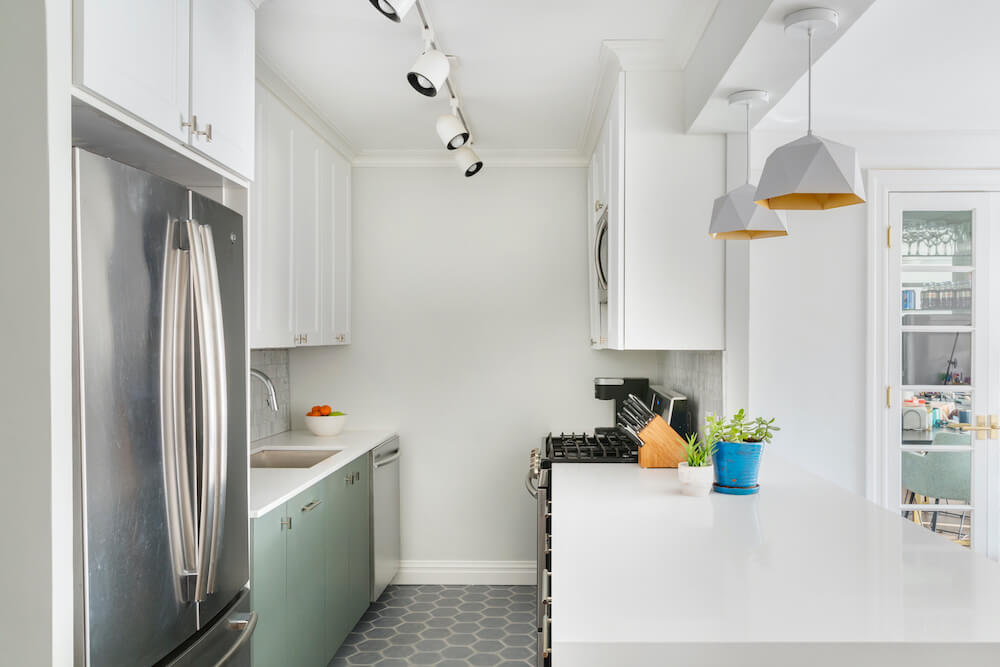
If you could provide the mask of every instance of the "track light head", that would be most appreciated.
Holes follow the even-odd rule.
[[[414,89],[423,95],[430,97],[435,97],[444,85],[450,71],[450,66],[447,56],[441,51],[429,46],[411,68],[407,75],[407,80]]]
[[[439,137],[448,150],[455,150],[467,144],[469,140],[470,134],[459,114],[458,100],[454,96],[451,100],[452,113],[439,116],[436,122],[436,130]]]
[[[382,14],[394,22],[400,22],[414,5],[417,0],[370,0],[370,3]]]
[[[453,154],[455,158],[456,162],[463,171],[466,177],[470,177],[475,175],[481,171],[483,167],[483,162],[473,150],[466,145],[456,149]]]

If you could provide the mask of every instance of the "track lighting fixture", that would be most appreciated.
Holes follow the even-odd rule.
[[[450,65],[446,55],[434,46],[433,35],[429,29],[424,29],[424,36],[425,50],[420,56],[407,74],[407,80],[416,91],[428,97],[433,97],[437,95],[441,88],[446,83],[450,70]]]
[[[385,16],[394,22],[400,22],[414,5],[417,0],[370,0],[371,4],[380,12]]]
[[[451,113],[439,116],[436,123],[436,128],[438,135],[445,146],[449,150],[454,150],[459,148],[467,143],[469,139],[469,133],[460,116],[458,101],[454,96],[450,99],[451,109]]]
[[[754,198],[759,205],[770,209],[793,210],[822,210],[864,203],[865,196],[858,156],[855,148],[820,137],[812,132],[811,113],[812,91],[812,40],[815,35],[833,34],[838,29],[838,15],[836,11],[824,8],[809,8],[794,12],[785,17],[785,32],[791,35],[805,37],[808,41],[808,126],[807,135],[778,148],[767,158]]]
[[[466,177],[473,176],[482,170],[483,162],[471,148],[471,133],[467,119],[460,106],[455,86],[449,77],[451,66],[448,58],[435,41],[429,17],[420,0],[368,0],[372,5],[385,16],[398,23],[415,6],[423,27],[424,50],[407,75],[407,80],[416,91],[428,97],[435,97],[443,88],[447,91],[452,112],[438,117],[436,123],[436,131],[447,150],[451,151],[454,158]]]
[[[758,205],[754,200],[756,187],[750,183],[750,106],[766,104],[769,98],[768,92],[760,90],[743,90],[729,96],[729,104],[746,106],[746,182],[714,201],[710,227],[710,236],[715,239],[732,240],[750,240],[784,236],[788,233],[783,214],[768,209]]]
[[[473,176],[482,171],[483,163],[476,153],[469,146],[463,146],[455,150],[453,154],[457,163],[464,173],[467,178]]]

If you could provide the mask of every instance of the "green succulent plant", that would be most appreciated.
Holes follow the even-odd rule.
[[[716,449],[716,444],[713,442],[709,444],[696,433],[687,436],[684,446],[687,458],[687,462],[690,467],[704,467],[713,465],[713,455]]]
[[[775,432],[781,429],[774,425],[775,418],[767,419],[759,417],[754,419],[749,419],[746,415],[744,410],[740,409],[729,419],[710,413],[706,418],[706,441],[713,443],[722,442],[745,443],[767,443],[772,440]]]

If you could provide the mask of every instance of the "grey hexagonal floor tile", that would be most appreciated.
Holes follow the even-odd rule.
[[[371,606],[331,663],[329,667],[349,667],[353,665],[371,665],[375,667],[396,667],[402,665],[433,665],[440,667],[479,665],[515,665],[526,667],[534,665],[536,640],[533,619],[535,588],[531,586],[486,586],[422,585],[418,586],[389,586],[379,601]]]

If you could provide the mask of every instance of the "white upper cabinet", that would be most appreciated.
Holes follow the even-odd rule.
[[[248,0],[162,0],[138,2],[131,0],[74,0],[74,84],[104,99],[139,120],[192,147],[232,171],[252,180],[254,165],[254,9]]]
[[[254,150],[254,10],[247,0],[195,0],[192,5],[191,38],[191,111],[199,126],[191,141],[194,148],[243,175],[253,178]]]
[[[350,278],[351,240],[350,236],[351,212],[350,196],[351,186],[351,167],[348,161],[331,148],[326,147],[321,162],[322,170],[321,178],[326,180],[329,186],[321,199],[321,215],[333,223],[324,226],[323,249],[328,260],[323,262],[321,268],[321,280],[324,290],[322,313],[322,344],[350,344]]]
[[[250,345],[256,348],[285,348],[294,346],[295,328],[293,304],[293,273],[291,251],[293,241],[291,180],[294,122],[294,114],[264,87],[257,85],[256,90],[256,170],[257,180],[253,186],[253,206],[249,220],[249,303],[248,308]]]
[[[293,145],[292,178],[293,261],[294,308],[295,328],[298,345],[321,345],[322,309],[321,263],[327,259],[323,247],[323,228],[333,223],[331,218],[320,219],[320,200],[329,197],[330,183],[320,178],[319,156],[321,140],[301,120],[296,119]]]
[[[676,72],[620,72],[604,126],[591,161],[588,229],[591,276],[591,344],[598,348],[645,350],[718,350],[724,348],[724,243],[709,238],[708,229],[713,200],[725,191],[725,144],[722,136],[684,134],[681,102],[681,81]],[[607,280],[606,295],[599,287],[597,276],[603,272]],[[601,218],[606,210],[607,230],[602,235]]]
[[[184,142],[188,140],[188,129],[184,125],[189,116],[190,26],[190,0],[162,0],[155,2],[136,2],[132,0],[74,0],[74,83],[105,98],[162,131]]]
[[[350,344],[350,204],[351,164],[267,88],[257,84],[257,178],[253,185],[257,214],[251,216],[250,346],[254,348]]]

